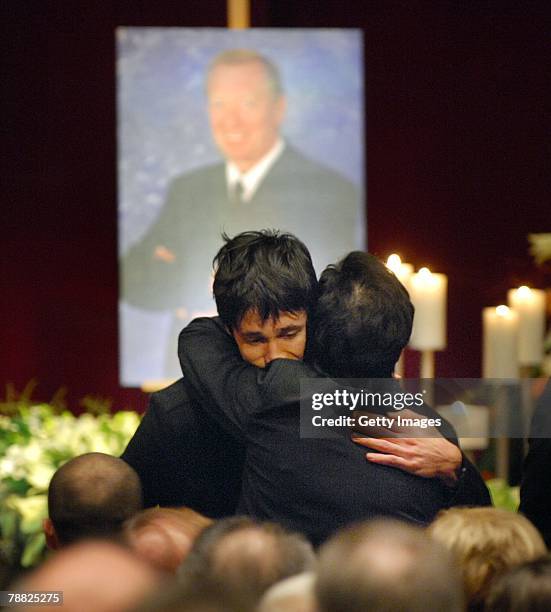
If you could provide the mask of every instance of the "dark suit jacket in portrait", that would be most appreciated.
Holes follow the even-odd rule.
[[[129,249],[122,262],[122,297],[132,305],[153,310],[185,307],[190,312],[212,305],[209,279],[212,271],[211,258],[222,245],[221,232],[225,231],[230,237],[245,230],[278,229],[295,233],[310,248],[315,263],[331,263],[358,246],[360,210],[359,194],[352,183],[334,171],[307,158],[288,144],[259,186],[250,201],[237,204],[228,198],[224,162],[185,174],[172,182],[167,200],[156,221],[141,239]],[[175,255],[174,262],[161,261],[153,257],[155,248],[161,244]],[[190,287],[200,287],[194,293]],[[316,241],[322,246],[314,249]]]
[[[160,506],[187,506],[212,518],[219,518],[234,514],[240,492],[242,467],[244,458],[244,447],[227,433],[209,417],[208,412],[198,407],[184,381],[180,379],[170,386],[151,395],[148,409],[122,456],[125,461],[136,470],[142,483],[145,507]]]
[[[377,516],[388,516],[422,525],[429,523],[439,510],[454,505],[485,505],[490,503],[488,491],[475,468],[465,460],[459,487],[450,488],[438,479],[421,478],[397,469],[368,462],[365,458],[365,449],[353,443],[348,435],[327,439],[300,438],[300,378],[320,377],[320,374],[301,361],[276,360],[263,370],[243,362],[232,338],[226,333],[218,320],[205,318],[193,321],[180,335],[179,354],[185,378],[201,397],[203,406],[238,440],[246,443],[246,456],[243,474],[242,494],[237,511],[264,520],[275,520],[291,529],[303,532],[317,545],[337,529],[352,522]]]

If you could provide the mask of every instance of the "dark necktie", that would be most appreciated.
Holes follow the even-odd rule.
[[[244,188],[242,183],[239,179],[234,185],[232,191],[232,202],[237,205],[239,205],[243,203]]]

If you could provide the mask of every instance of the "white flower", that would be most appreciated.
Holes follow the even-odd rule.
[[[15,495],[10,495],[5,501],[6,507],[16,510],[21,517],[21,531],[24,533],[31,533],[41,528],[42,519],[47,517],[47,496],[44,494],[25,497],[19,497]]]
[[[53,465],[37,464],[30,469],[27,475],[27,481],[36,492],[43,492],[47,491],[51,479],[56,470],[56,469]]]

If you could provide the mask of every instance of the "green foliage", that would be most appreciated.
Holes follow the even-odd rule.
[[[493,504],[496,507],[515,512],[517,511],[520,502],[519,491],[519,487],[512,487],[507,484],[505,480],[496,478],[486,481],[486,485],[488,486],[491,496]]]
[[[111,405],[97,398],[88,399],[84,405],[92,407],[94,414],[84,413],[77,417],[64,409],[63,393],[56,394],[53,404],[41,404],[33,405],[30,398],[35,385],[31,381],[20,395],[8,386],[5,402],[0,403],[0,556],[13,566],[30,567],[42,560],[45,552],[45,543],[42,531],[42,521],[47,515],[47,489],[52,475],[63,463],[76,456],[89,452],[101,452],[116,456],[120,455],[139,424],[139,417],[136,412],[122,411],[111,415],[105,408]]]

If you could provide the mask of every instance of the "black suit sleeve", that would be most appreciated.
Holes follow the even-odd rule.
[[[462,463],[459,470],[458,480],[451,489],[451,497],[449,506],[487,506],[492,505],[490,494],[488,489],[478,470],[462,452]]]
[[[180,379],[169,387],[151,395],[148,409],[121,458],[138,472],[142,485],[145,507],[159,506],[188,506],[210,517],[217,518],[233,514],[238,501],[244,457],[244,448],[228,435],[201,409],[184,380]]]
[[[178,498],[178,492],[173,491],[168,479],[169,475],[174,473],[173,456],[165,450],[169,442],[164,435],[165,426],[163,422],[161,400],[157,394],[153,394],[150,398],[149,406],[136,431],[121,457],[125,461],[137,472],[142,485],[145,508],[160,505],[175,505],[175,493]]]

